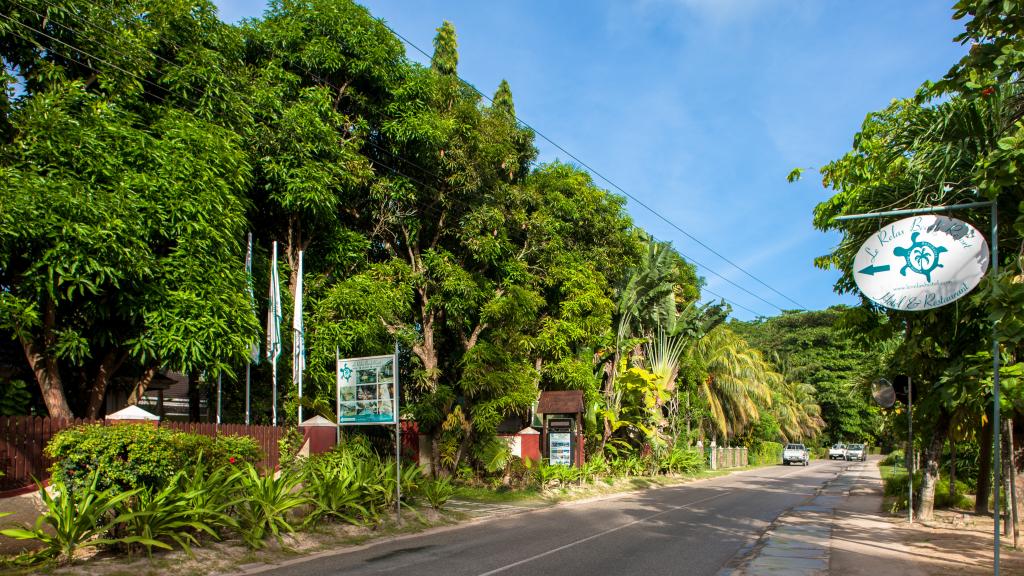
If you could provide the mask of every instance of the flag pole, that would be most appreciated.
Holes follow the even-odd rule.
[[[401,469],[401,422],[399,412],[399,403],[400,399],[399,388],[399,367],[398,363],[399,355],[399,343],[396,337],[394,351],[393,374],[394,386],[393,407],[395,423],[396,459],[396,518],[398,525],[401,525],[401,482],[402,478]]]
[[[259,339],[255,339],[250,345],[249,358],[246,364],[245,395],[245,426],[250,425],[251,419],[251,365],[259,363],[260,356],[259,345]],[[247,246],[245,262],[246,282],[246,289],[251,311],[254,317],[258,320],[256,309],[252,271],[252,247],[253,243],[252,238],[252,232],[247,233]]]
[[[251,368],[251,362],[247,362],[246,367],[245,396],[245,424],[246,426],[250,425],[250,390]]]
[[[272,255],[270,275],[270,288],[268,312],[268,340],[267,353],[272,362],[272,425],[277,427],[277,361],[280,354],[281,341],[280,334],[281,307],[280,298],[280,286],[277,267],[277,241],[272,244]]]
[[[221,423],[222,395],[222,373],[218,373],[217,386],[217,403],[216,424],[219,426]]]
[[[339,373],[340,361],[340,356],[338,347],[336,346],[335,380],[336,382],[336,414],[335,418],[336,438],[336,445],[340,444],[340,377]]]
[[[298,255],[298,262],[297,279],[295,289],[295,307],[293,311],[293,380],[297,382],[298,398],[298,421],[301,425],[303,421],[302,401],[303,395],[303,387],[302,378],[305,362],[303,311],[303,251],[299,250]]]

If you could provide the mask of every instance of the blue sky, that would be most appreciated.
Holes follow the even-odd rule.
[[[816,309],[856,300],[831,291],[837,274],[816,269],[812,259],[829,251],[839,237],[815,231],[811,224],[813,206],[830,196],[812,172],[796,185],[784,179],[793,167],[818,167],[846,152],[866,113],[884,107],[893,98],[910,96],[923,81],[941,77],[966,50],[952,41],[963,25],[952,20],[951,0],[837,2],[824,0],[508,0],[504,2],[410,0],[362,2],[370,11],[429,54],[435,30],[445,19],[455,24],[459,43],[459,75],[490,95],[503,77],[510,81],[519,117],[652,209],[803,307]],[[797,306],[712,254],[631,200],[627,207],[636,222],[698,263],[708,289],[734,303],[734,318],[770,316]],[[237,0],[216,0],[226,22],[261,15],[265,3]],[[569,158],[539,137],[540,161]],[[407,46],[409,58],[424,62],[423,56]]]

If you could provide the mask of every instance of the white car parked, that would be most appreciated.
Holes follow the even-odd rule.
[[[783,454],[783,464],[788,465],[796,463],[800,463],[805,466],[807,466],[809,462],[809,454],[806,448],[803,444],[787,444],[784,449]]]
[[[867,450],[863,444],[850,444],[847,448],[846,460],[853,460],[866,461],[866,454]]]
[[[844,461],[847,457],[847,445],[840,443],[834,445],[829,449],[828,456],[830,460],[840,459]]]

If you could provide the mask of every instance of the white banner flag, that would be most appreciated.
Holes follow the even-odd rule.
[[[275,363],[281,351],[281,339],[280,326],[282,317],[279,280],[277,261],[277,242],[273,243],[272,253],[268,310],[266,355],[269,360]]]

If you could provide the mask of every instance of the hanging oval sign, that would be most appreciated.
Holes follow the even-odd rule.
[[[887,308],[906,311],[918,311],[936,308],[955,301],[975,288],[985,274],[989,264],[989,249],[985,238],[971,225],[955,218],[933,215],[924,215],[907,218],[887,225],[874,234],[862,245],[855,258],[853,271],[855,280],[862,293],[872,301]]]

